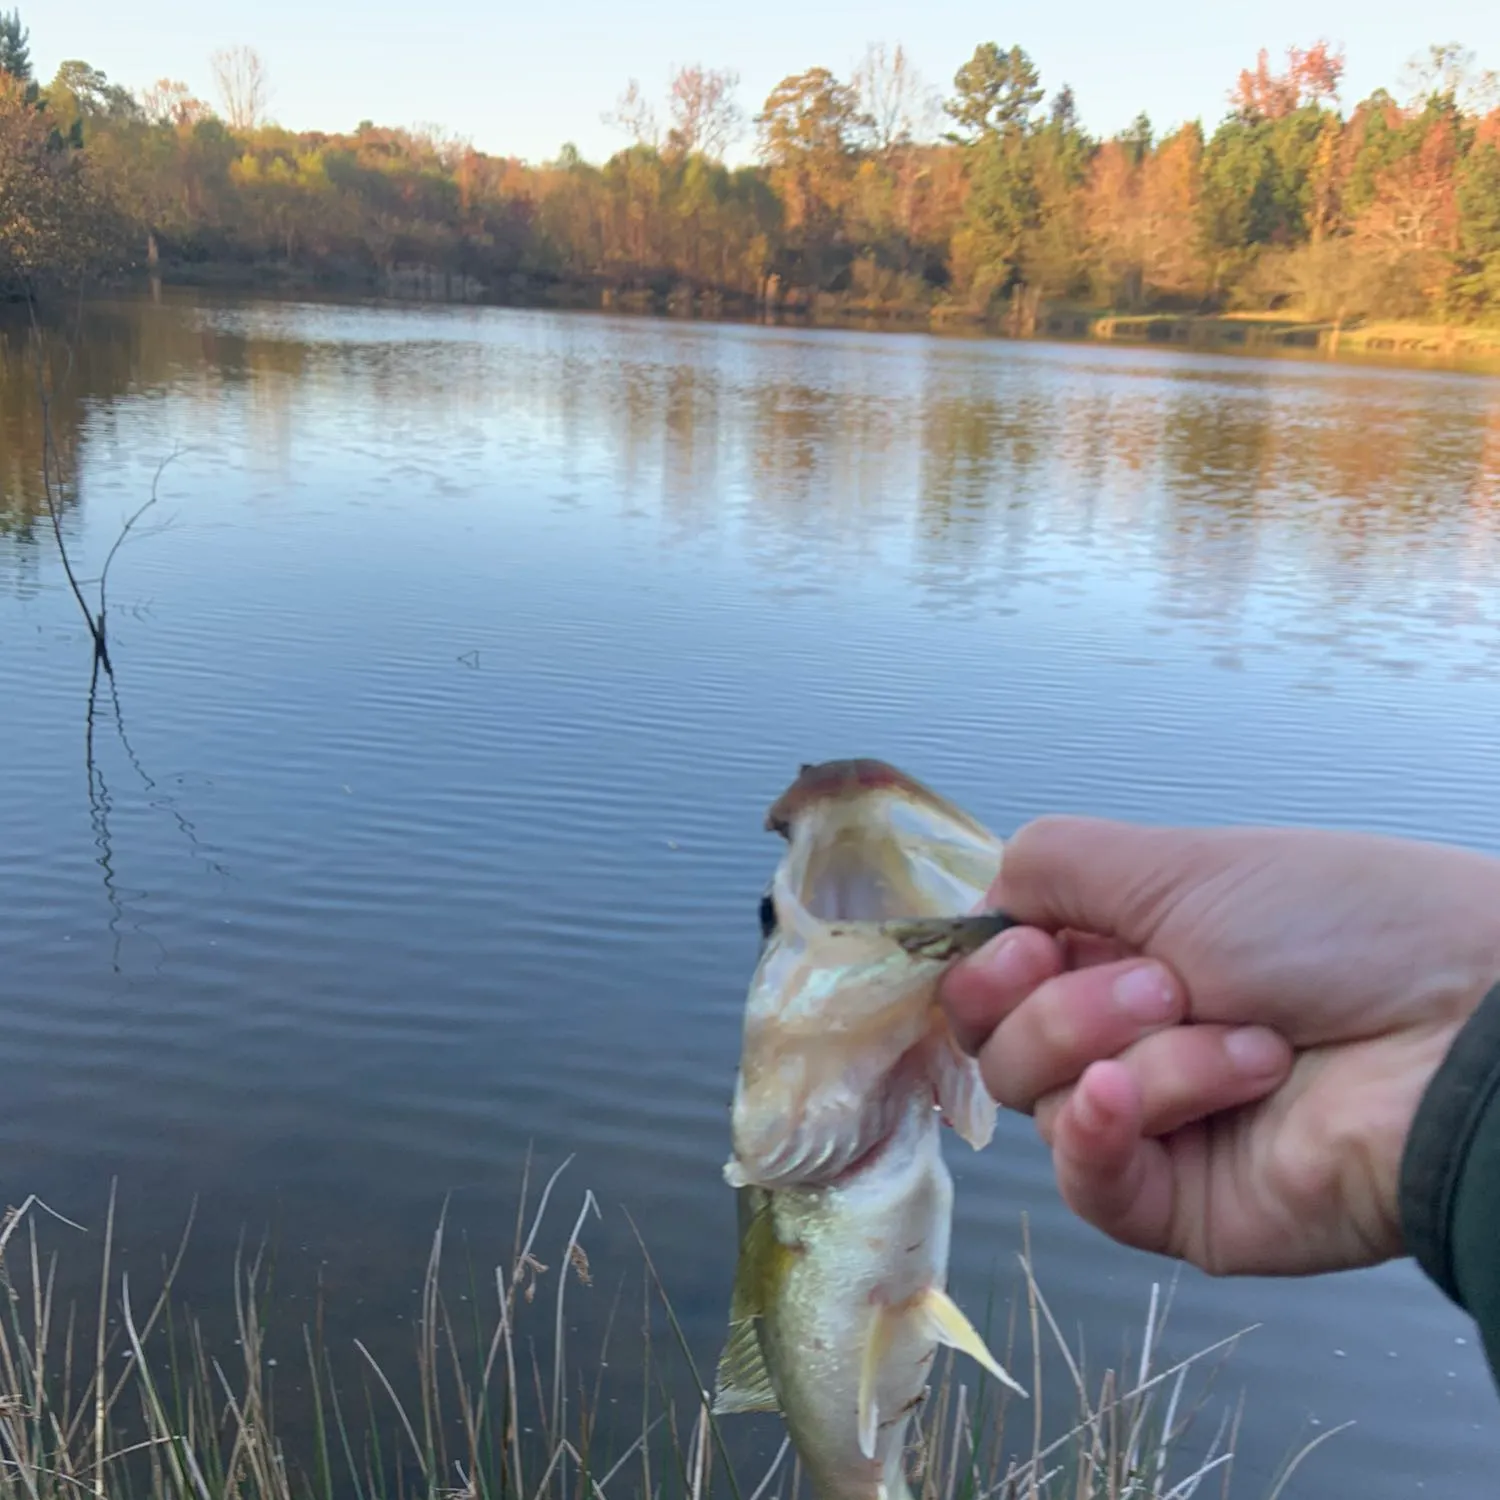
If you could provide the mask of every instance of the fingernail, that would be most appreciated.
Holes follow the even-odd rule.
[[[1235,1070],[1245,1076],[1262,1076],[1279,1071],[1284,1063],[1286,1052],[1285,1044],[1277,1034],[1264,1028],[1246,1027],[1229,1033],[1224,1042],[1225,1052]]]
[[[1016,933],[1008,932],[1001,935],[975,957],[974,963],[981,967],[990,981],[1005,988],[1020,988],[1031,983],[1030,964],[1026,957],[1024,945]]]
[[[1117,1005],[1129,1015],[1140,1022],[1149,1023],[1164,1021],[1172,1015],[1175,1007],[1175,996],[1173,988],[1164,970],[1157,964],[1146,964],[1129,969],[1116,980],[1113,987],[1113,996]]]

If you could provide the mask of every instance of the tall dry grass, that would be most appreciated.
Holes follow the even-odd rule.
[[[613,1305],[602,1352],[581,1357],[568,1333],[568,1298],[594,1282],[583,1233],[600,1211],[590,1191],[545,1252],[542,1234],[562,1167],[529,1206],[529,1169],[509,1255],[481,1288],[471,1271],[455,1300],[445,1265],[446,1213],[436,1229],[421,1286],[414,1367],[393,1374],[357,1339],[351,1352],[364,1378],[339,1380],[318,1319],[300,1330],[305,1367],[295,1405],[277,1391],[277,1361],[265,1353],[270,1282],[262,1256],[237,1256],[233,1277],[234,1351],[216,1350],[174,1291],[192,1220],[153,1293],[144,1295],[127,1271],[115,1276],[115,1196],[108,1201],[97,1304],[59,1307],[56,1251],[43,1253],[39,1229],[73,1225],[33,1197],[0,1218],[0,1500],[76,1500],[87,1495],[135,1500],[707,1500],[798,1500],[807,1487],[785,1439],[770,1466],[752,1470],[733,1452],[741,1430],[710,1415],[704,1379],[641,1236],[644,1349],[630,1380],[639,1397],[639,1421],[622,1437],[608,1432],[605,1386]],[[1160,1364],[1167,1300],[1153,1286],[1138,1353],[1093,1376],[1063,1336],[1034,1273],[1028,1238],[1021,1260],[1021,1294],[1011,1305],[1008,1360],[1020,1335],[1030,1343],[1033,1401],[1020,1403],[979,1372],[946,1359],[920,1412],[909,1463],[915,1500],[1183,1500],[1196,1495],[1229,1495],[1240,1407],[1208,1416],[1215,1374],[1243,1331],[1183,1360]],[[1074,1407],[1059,1425],[1043,1409],[1044,1374],[1061,1363]],[[1278,1497],[1292,1472],[1329,1431],[1291,1457],[1266,1498]]]

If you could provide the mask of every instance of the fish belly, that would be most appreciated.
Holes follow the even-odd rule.
[[[821,1500],[905,1500],[903,1452],[912,1416],[929,1381],[938,1345],[920,1311],[920,1299],[931,1287],[945,1287],[953,1200],[952,1178],[941,1155],[938,1118],[930,1105],[914,1105],[896,1139],[873,1163],[827,1189],[776,1193],[773,1200],[777,1237],[796,1252],[782,1289],[762,1328],[766,1357],[792,1438]],[[880,1340],[872,1383],[878,1419],[873,1458],[861,1450],[859,1423],[860,1389],[871,1339]]]

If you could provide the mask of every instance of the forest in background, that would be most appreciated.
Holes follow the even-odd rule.
[[[0,292],[15,295],[147,267],[169,279],[284,280],[558,303],[649,303],[712,311],[748,306],[968,320],[1030,331],[1041,304],[1177,313],[1264,312],[1343,323],[1373,318],[1500,325],[1500,88],[1458,44],[1438,46],[1413,63],[1398,93],[1381,89],[1349,107],[1340,98],[1344,55],[1321,41],[1276,63],[1265,52],[1228,87],[1223,119],[1159,130],[1144,112],[1121,134],[1095,140],[1081,127],[1070,87],[1048,90],[1024,49],[983,42],[942,92],[927,87],[900,46],[872,45],[846,80],[819,66],[788,76],[747,116],[731,70],[689,65],[671,77],[661,108],[633,81],[609,113],[627,143],[601,165],[567,147],[541,165],[489,154],[442,133],[362,124],[350,132],[286,131],[267,118],[269,75],[261,57],[245,46],[214,54],[215,105],[170,78],[133,93],[83,61],[65,61],[50,82],[35,77],[22,16],[0,13]],[[752,165],[726,165],[726,152],[749,135],[756,146]]]

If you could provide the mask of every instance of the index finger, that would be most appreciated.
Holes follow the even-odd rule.
[[[1067,960],[1061,943],[1051,935],[1036,928],[1018,927],[1006,931],[946,973],[939,985],[939,997],[959,1044],[970,1054],[977,1052],[997,1026],[1041,984],[1065,970]]]

